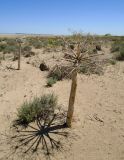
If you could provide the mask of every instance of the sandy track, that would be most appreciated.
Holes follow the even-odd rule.
[[[68,152],[61,153],[57,153],[53,159],[60,160],[60,159],[75,160],[124,160],[124,63],[121,62],[116,64],[115,66],[108,66],[106,71],[103,76],[82,76],[78,75],[78,85],[76,98],[74,120],[72,130],[76,135],[75,139],[71,139],[72,144]],[[37,68],[23,62],[23,67],[20,71],[16,70],[0,70],[0,130],[3,131],[8,127],[16,114],[16,110],[25,100],[29,100],[36,95],[39,96],[47,92],[53,92],[57,94],[59,99],[59,103],[64,105],[67,110],[68,100],[69,94],[71,81],[66,80],[58,82],[51,88],[45,88],[46,80],[46,72],[42,72]],[[16,63],[17,62],[13,63],[13,67],[16,67]],[[1,150],[1,155],[3,154]],[[7,65],[7,63],[3,65]]]

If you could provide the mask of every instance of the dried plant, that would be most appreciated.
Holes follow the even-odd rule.
[[[54,66],[49,72],[47,77],[50,78],[57,79],[55,80],[59,81],[65,78],[70,78],[69,75],[70,71],[71,73],[72,67],[68,65],[58,65],[58,64]]]
[[[66,55],[65,58],[71,64],[72,68],[71,72],[69,74],[71,75],[72,79],[71,91],[70,93],[68,109],[66,123],[68,127],[71,127],[71,125],[74,109],[74,105],[76,93],[77,83],[77,73],[79,72],[81,65],[85,63],[87,66],[88,67],[94,68],[94,64],[96,64],[97,61],[96,56],[98,56],[98,54],[90,54],[93,53],[94,45],[96,45],[95,38],[94,36],[86,35],[88,36],[83,36],[80,34],[76,34],[78,35],[74,35],[74,39],[73,43],[74,47],[69,47],[71,46],[69,41],[65,40],[65,38],[62,38],[65,44]],[[95,65],[96,69],[97,67],[97,65]],[[99,69],[99,66],[98,67]]]

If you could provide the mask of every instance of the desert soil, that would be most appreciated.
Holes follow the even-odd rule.
[[[124,62],[119,62],[115,65],[110,65],[106,67],[104,75],[101,76],[95,75],[88,76],[84,75],[78,75],[78,82],[76,98],[75,106],[75,110],[71,132],[73,134],[74,132],[75,138],[70,138],[71,145],[68,148],[68,141],[65,147],[67,150],[61,153],[56,153],[52,159],[57,160],[65,160],[63,159],[72,160],[124,160]],[[45,88],[46,82],[46,78],[47,72],[41,72],[39,68],[26,63],[29,59],[22,58],[21,66],[21,70],[9,69],[9,66],[16,68],[17,66],[17,61],[13,62],[9,60],[3,61],[0,67],[0,132],[3,133],[9,128],[11,123],[16,115],[17,109],[24,101],[32,99],[35,96],[39,96],[45,93],[50,93],[54,92],[58,97],[59,104],[62,104],[67,111],[68,102],[71,84],[71,80],[65,80],[57,82],[53,87],[49,88]],[[8,147],[0,141],[0,159],[4,159],[4,155],[8,152]],[[13,159],[17,160],[20,157],[15,156]],[[49,53],[47,54],[52,56],[54,54]],[[40,157],[38,159],[44,159],[46,158]]]

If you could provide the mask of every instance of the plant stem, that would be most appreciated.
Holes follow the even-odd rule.
[[[76,94],[77,84],[77,70],[75,69],[72,74],[72,79],[71,90],[69,100],[68,110],[67,115],[66,123],[67,127],[69,127],[70,129],[72,121],[72,120],[74,109],[75,98]]]

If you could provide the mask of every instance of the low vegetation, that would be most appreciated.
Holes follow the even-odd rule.
[[[97,62],[96,64],[95,60],[93,63],[93,61],[89,63],[85,62],[81,63],[81,64],[78,71],[79,73],[87,75],[93,74],[102,75],[103,73],[103,69],[102,65],[101,65]]]
[[[113,53],[113,57],[117,60],[121,61],[124,60],[124,41],[115,41],[112,45],[111,52]]]
[[[18,118],[16,122],[18,123],[16,124],[27,125],[32,122],[34,122],[37,118],[41,117],[39,118],[45,118],[49,120],[49,118],[53,115],[54,115],[55,110],[58,106],[57,101],[57,97],[53,94],[44,94],[46,95],[42,95],[40,98],[36,97],[30,102],[24,102],[24,104],[22,104],[22,105],[18,110],[17,116]]]
[[[115,65],[116,64],[116,60],[114,59],[110,59],[109,62],[111,65]]]
[[[70,78],[70,74],[68,73],[70,73],[72,69],[73,68],[68,66],[64,65],[66,66],[62,65],[55,65],[49,72],[47,77],[50,78],[52,78],[56,80],[57,81],[59,81],[65,78]]]
[[[53,85],[54,84],[58,81],[52,77],[51,77],[47,79],[47,87],[52,87]]]
[[[1,52],[5,53],[3,54],[10,53],[15,52],[13,53],[17,52],[18,48],[18,46],[16,46],[5,44],[0,44],[0,52]]]
[[[62,46],[63,44],[62,40],[58,37],[29,37],[28,39],[27,37],[28,44],[33,47],[37,49],[39,49],[49,47],[51,48],[56,47]]]
[[[17,132],[19,135],[15,137],[16,143],[18,139],[19,145],[14,147],[17,149],[21,146],[25,151],[26,154],[29,150],[36,151],[41,144],[43,150],[44,148],[49,156],[50,152],[47,146],[47,142],[52,148],[58,149],[61,145],[60,145],[59,137],[57,141],[56,141],[49,135],[54,133],[56,139],[57,134],[63,136],[68,136],[64,132],[59,129],[64,129],[71,126],[73,121],[72,121],[74,109],[78,79],[77,77],[78,73],[89,75],[92,74],[96,74],[100,75],[103,74],[103,65],[102,67],[103,59],[99,60],[99,56],[101,52],[102,48],[101,44],[94,40],[93,43],[89,36],[84,38],[81,35],[75,36],[65,37],[65,45],[60,38],[51,38],[31,37],[26,39],[26,42],[23,43],[20,49],[23,56],[28,57],[32,56],[35,54],[32,50],[32,48],[39,49],[43,47],[46,49],[63,46],[65,53],[64,60],[62,65],[56,65],[52,68],[49,68],[44,61],[40,61],[38,66],[41,71],[47,71],[48,74],[46,84],[47,87],[52,87],[57,81],[61,81],[65,78],[71,78],[72,82],[69,100],[68,109],[67,113],[62,111],[61,110],[58,104],[57,97],[53,94],[45,94],[40,97],[36,97],[31,101],[27,101],[23,103],[17,111],[17,119],[13,124],[18,128]],[[114,56],[109,62],[113,65],[115,65],[117,60],[124,60],[124,41],[115,41],[112,39],[113,44],[111,50]],[[17,43],[12,39],[8,39],[10,40],[0,41],[0,52],[3,52],[3,55],[7,53],[14,53],[18,59],[18,55],[19,49]],[[22,130],[18,130],[19,126],[16,125],[26,126],[23,128],[21,127]],[[34,143],[32,137],[37,138]],[[108,38],[110,38],[109,35],[104,35]],[[80,41],[77,39],[80,38]],[[1,56],[0,59],[1,62]],[[37,73],[40,74],[40,72]]]

